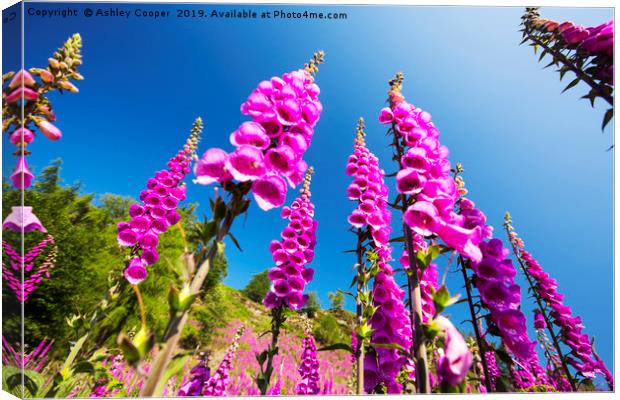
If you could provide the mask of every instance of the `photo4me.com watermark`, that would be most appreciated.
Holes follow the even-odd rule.
[[[30,17],[41,18],[72,18],[76,17],[99,18],[145,18],[158,19],[181,18],[228,19],[261,19],[284,20],[347,20],[349,16],[348,12],[336,11],[297,10],[283,9],[256,9],[252,8],[232,9],[205,8],[199,7],[180,7],[156,9],[135,7],[90,7],[81,9],[68,7],[63,7],[54,9],[31,7],[26,7],[25,14]]]

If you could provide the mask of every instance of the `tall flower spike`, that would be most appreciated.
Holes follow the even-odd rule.
[[[307,300],[307,295],[303,294],[305,285],[311,281],[315,271],[306,265],[314,259],[314,249],[316,245],[316,231],[318,223],[314,218],[314,206],[311,201],[310,185],[313,170],[311,166],[306,173],[300,194],[292,203],[290,207],[283,207],[281,216],[290,221],[281,234],[281,240],[273,240],[269,247],[276,266],[270,269],[268,277],[273,283],[263,302],[266,307],[273,309],[284,305],[294,310],[302,309]]]
[[[132,284],[137,284],[143,281],[147,275],[146,266],[154,264],[158,259],[157,247],[158,243],[158,236],[163,233],[171,226],[176,224],[182,218],[177,210],[178,204],[186,198],[186,186],[181,182],[190,170],[189,165],[195,153],[199,138],[203,128],[202,120],[199,116],[195,121],[185,145],[167,162],[168,169],[156,172],[154,177],[148,180],[146,189],[140,193],[141,204],[132,204],[129,209],[130,221],[119,223],[117,238],[119,245],[130,248],[129,260],[124,272],[125,278]]]
[[[535,368],[539,368],[537,355],[535,351],[535,343],[529,339],[527,332],[526,319],[521,309],[521,297],[520,288],[515,282],[516,271],[501,240],[493,237],[493,227],[486,224],[487,218],[481,210],[477,209],[472,201],[466,198],[461,198],[459,205],[459,213],[463,221],[464,228],[481,232],[483,241],[480,243],[481,259],[477,261],[471,260],[471,268],[475,274],[474,279],[482,303],[490,312],[490,316],[496,325],[505,345],[522,365]]]
[[[237,149],[229,154],[224,150],[215,148],[207,150],[201,159],[197,161],[194,171],[196,178],[193,182],[206,185],[217,182],[224,184],[229,181],[251,182],[251,190],[258,206],[265,211],[282,206],[286,200],[287,184],[292,188],[300,184],[308,167],[303,157],[310,145],[314,132],[314,128],[320,117],[322,106],[318,98],[321,89],[314,83],[313,73],[317,72],[317,67],[323,60],[323,53],[319,51],[306,67],[268,80],[262,81],[241,106],[241,112],[251,117],[252,121],[246,121],[234,132],[230,135],[230,142]]]
[[[239,341],[245,330],[245,326],[241,325],[238,329],[229,348],[227,349],[223,359],[218,368],[210,379],[206,383],[202,393],[205,396],[227,396],[227,389],[229,382],[229,375],[233,365],[232,363],[236,354],[239,345]]]
[[[415,242],[413,247],[424,248],[425,244],[423,238],[435,235],[442,239],[446,244],[464,256],[477,261],[482,257],[478,245],[481,239],[481,233],[477,230],[465,229],[454,211],[458,196],[457,185],[450,173],[450,163],[448,159],[448,149],[439,143],[439,131],[432,122],[430,114],[405,101],[402,92],[403,75],[399,72],[390,83],[390,106],[380,110],[379,122],[386,124],[391,124],[404,152],[399,155],[400,170],[397,175],[397,188],[400,193],[410,197],[411,202],[403,217],[405,222],[413,231]]]
[[[557,281],[551,277],[525,248],[524,241],[518,235],[514,229],[510,215],[506,213],[504,224],[515,254],[522,266],[522,270],[528,280],[536,298],[544,301],[547,307],[541,308],[543,316],[548,313],[547,318],[552,318],[551,322],[560,329],[560,339],[572,350],[569,356],[563,357],[558,344],[556,347],[561,359],[565,360],[584,376],[592,378],[597,374],[605,375],[604,370],[600,367],[601,362],[594,358],[591,342],[587,334],[581,332],[584,327],[579,316],[574,317],[571,308],[563,304],[564,296],[557,291]],[[552,326],[548,326],[550,333],[555,340]],[[614,383],[608,382],[612,387]]]
[[[305,336],[303,340],[301,360],[301,363],[298,370],[301,379],[296,386],[296,394],[307,395],[315,395],[319,394],[321,389],[319,371],[319,363],[316,352],[316,347],[314,337],[312,336],[310,323],[306,320],[307,325],[305,329]]]
[[[372,343],[391,343],[410,349],[412,342],[412,336],[409,313],[403,303],[405,294],[395,280],[393,268],[388,264],[392,259],[392,248],[389,243],[391,231],[391,213],[388,208],[388,188],[384,181],[384,171],[380,168],[378,158],[366,147],[363,118],[359,120],[353,154],[349,156],[346,168],[346,174],[352,177],[354,181],[346,188],[349,199],[357,202],[357,208],[348,216],[351,226],[358,229],[367,229],[370,234],[370,246],[377,255],[377,266],[379,271],[374,278],[372,304],[377,310],[369,321],[373,330]],[[401,393],[402,386],[395,380],[408,359],[394,349],[378,348],[366,355],[364,362],[364,392],[371,393],[380,383],[386,386],[388,393]]]

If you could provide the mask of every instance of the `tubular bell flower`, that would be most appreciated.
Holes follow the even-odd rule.
[[[201,395],[205,384],[210,378],[210,370],[209,368],[206,354],[202,353],[200,355],[200,359],[197,365],[190,370],[190,376],[188,381],[179,388],[178,396],[185,397],[192,396],[192,397]]]
[[[208,185],[217,181],[221,183],[232,179],[242,182],[252,182],[251,190],[259,207],[266,211],[284,204],[287,190],[286,183],[293,188],[301,182],[308,167],[303,157],[311,142],[322,108],[318,97],[320,90],[314,82],[313,74],[318,70],[315,66],[322,62],[323,52],[315,54],[315,60],[303,69],[284,74],[282,77],[274,77],[267,81],[262,81],[241,106],[241,112],[252,117],[252,121],[243,122],[239,128],[230,135],[230,143],[237,148],[228,155],[218,148],[216,153],[209,149],[193,170],[196,176],[195,183]]]
[[[41,232],[46,233],[47,231],[33,211],[32,212],[33,207],[27,206],[18,206],[16,207],[11,207],[11,212],[5,219],[2,225],[2,229],[8,229],[17,232],[25,232],[23,233],[31,232],[38,229]]]
[[[482,258],[478,246],[483,235],[477,229],[467,229],[462,226],[462,222],[454,212],[454,207],[458,198],[455,181],[450,175],[450,163],[448,159],[448,149],[439,143],[439,132],[431,120],[431,115],[405,101],[401,92],[402,74],[394,82],[390,95],[390,107],[381,110],[379,120],[382,124],[391,124],[394,129],[394,134],[398,136],[405,147],[404,151],[399,160],[402,169],[397,173],[397,188],[400,193],[411,197],[412,201],[404,215],[404,220],[414,233],[423,236],[416,241],[420,247],[422,238],[436,235],[448,245],[464,256],[477,261]]]
[[[185,176],[190,170],[189,165],[194,154],[202,128],[202,120],[197,118],[192,128],[191,134],[183,148],[167,163],[168,169],[156,172],[154,177],[147,181],[147,188],[139,194],[142,204],[132,204],[129,209],[131,220],[124,222],[119,222],[117,229],[117,242],[124,247],[131,247],[130,257],[124,273],[125,278],[132,284],[138,284],[147,278],[147,266],[155,263],[159,257],[156,250],[158,243],[158,236],[180,220],[180,215],[176,210],[179,201],[185,200],[185,185],[181,183]]]
[[[16,167],[10,177],[14,187],[18,189],[26,189],[30,187],[34,178],[34,176],[28,168],[28,165],[25,156],[20,156],[17,163]]]
[[[440,380],[446,382],[451,385],[458,385],[465,377],[473,362],[473,357],[463,337],[460,333],[448,319],[442,316],[438,316],[435,320],[437,324],[443,333],[444,339],[444,346],[443,353],[438,361],[437,372]]]
[[[311,281],[314,271],[306,265],[313,260],[316,240],[317,221],[313,219],[314,213],[314,206],[310,200],[310,182],[313,169],[309,168],[299,195],[292,203],[290,207],[283,207],[282,212],[282,217],[289,220],[288,225],[282,231],[280,241],[272,241],[269,248],[276,266],[269,271],[269,278],[272,282],[272,286],[263,301],[264,305],[271,309],[284,305],[294,310],[300,310],[307,300],[307,296],[303,294],[304,286]],[[278,191],[268,187],[258,190],[261,196],[266,195],[265,200]],[[281,179],[275,175],[275,179]],[[256,184],[261,182],[256,180]]]

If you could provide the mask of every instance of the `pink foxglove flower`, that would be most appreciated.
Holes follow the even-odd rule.
[[[582,332],[583,325],[580,317],[573,317],[571,308],[563,304],[563,297],[557,290],[557,282],[549,276],[529,252],[524,249],[525,246],[522,239],[520,239],[507,220],[506,224],[511,242],[516,255],[522,260],[525,266],[526,273],[532,277],[536,285],[534,289],[538,294],[548,305],[551,310],[550,315],[552,323],[560,329],[560,338],[572,351],[566,361],[585,376],[592,377],[596,374],[605,374],[593,356],[591,342],[587,334]]]
[[[9,85],[9,89],[14,89],[23,86],[29,87],[31,88],[35,86],[36,82],[32,76],[28,71],[21,69],[14,75]]]
[[[17,232],[31,232],[37,230],[44,233],[47,231],[38,218],[32,211],[33,208],[29,206],[19,206],[15,207],[11,207],[11,213],[7,216],[3,222],[2,229],[8,229]]]
[[[282,208],[282,217],[290,221],[281,234],[281,240],[271,242],[270,249],[275,266],[270,270],[268,275],[272,283],[270,290],[266,295],[263,301],[264,306],[272,309],[283,305],[297,311],[303,307],[307,299],[303,292],[306,284],[312,280],[314,273],[313,269],[306,266],[313,260],[316,243],[316,231],[318,223],[314,218],[314,206],[310,199],[310,176],[312,172],[311,167],[306,174],[306,179],[298,197],[292,202],[291,206]]]
[[[446,382],[451,385],[458,385],[465,377],[471,366],[473,361],[473,357],[463,337],[460,333],[448,319],[442,316],[438,316],[435,320],[437,324],[442,331],[444,336],[444,345],[443,354],[438,361],[437,372],[441,380]]]
[[[193,180],[194,183],[206,185],[216,182],[223,182],[231,179],[230,173],[226,170],[225,166],[228,159],[228,155],[224,150],[217,148],[208,149],[201,158],[196,161],[193,171],[197,178]]]
[[[18,189],[26,189],[30,187],[34,178],[34,176],[29,169],[25,156],[21,155],[19,158],[15,169],[10,177],[14,187]]]
[[[34,139],[34,135],[32,131],[26,128],[20,127],[13,132],[10,136],[10,143],[17,145],[21,145],[22,143],[27,144],[31,143]]]

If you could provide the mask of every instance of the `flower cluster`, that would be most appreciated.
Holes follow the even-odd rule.
[[[46,364],[48,359],[47,355],[54,341],[44,338],[35,349],[27,353],[23,351],[16,351],[10,344],[3,334],[2,336],[2,361],[4,366],[13,366],[19,368],[37,372],[41,371]]]
[[[459,195],[454,179],[450,174],[451,168],[448,158],[448,149],[439,143],[439,132],[431,120],[431,115],[405,101],[401,93],[402,75],[398,75],[391,83],[392,87],[390,94],[390,107],[381,109],[379,121],[385,124],[392,124],[395,133],[400,139],[406,150],[400,157],[401,170],[397,174],[397,190],[403,195],[409,196],[415,202],[409,205],[403,217],[406,223],[416,235],[414,246],[424,248],[423,238],[437,235],[449,246],[464,256],[476,261],[480,261],[481,255],[478,245],[481,240],[481,232],[477,229],[467,229],[463,227],[462,219],[454,213],[454,207]]]
[[[252,182],[251,190],[260,208],[267,210],[283,205],[286,199],[287,183],[293,188],[301,182],[308,167],[302,156],[309,147],[314,133],[314,128],[321,114],[322,106],[318,98],[320,90],[314,82],[313,72],[322,60],[322,53],[317,53],[314,60],[306,68],[284,74],[281,78],[276,76],[267,81],[262,81],[241,106],[241,112],[252,117],[253,120],[242,123],[239,128],[230,135],[230,141],[237,149],[230,153],[218,148],[209,149],[195,165],[194,172],[196,176],[195,183],[207,185],[216,182],[224,182],[234,179],[240,182]]]
[[[565,357],[565,361],[572,366],[585,377],[593,378],[597,374],[604,375],[611,389],[613,386],[613,379],[607,379],[611,376],[602,360],[595,355],[588,335],[582,332],[584,327],[580,316],[573,317],[573,313],[570,307],[563,304],[564,296],[557,291],[558,285],[556,280],[551,277],[525,248],[525,244],[514,229],[510,215],[506,212],[505,221],[505,226],[515,254],[522,263],[525,275],[533,279],[535,295],[539,297],[549,306],[538,313],[548,313],[549,321],[560,328],[560,338],[571,350],[570,357]],[[538,324],[537,329],[544,329],[537,314]],[[544,325],[552,332],[552,327],[546,325],[546,320]],[[566,386],[560,379],[557,383]]]
[[[210,369],[207,363],[207,357],[205,353],[201,353],[199,363],[191,369],[188,381],[179,388],[178,395],[182,397],[195,396],[201,396],[205,383],[210,379]]]
[[[539,18],[532,23],[532,26],[538,29],[543,29],[549,32],[559,34],[567,44],[573,46],[591,54],[601,54],[609,57],[613,57],[614,32],[614,19],[594,27],[586,27],[575,24],[571,21],[562,22],[562,23],[547,19]]]
[[[378,158],[366,147],[363,129],[363,120],[360,120],[354,146],[354,153],[347,159],[346,174],[355,178],[347,189],[348,198],[357,202],[357,207],[347,219],[354,228],[362,229],[367,228],[372,239],[372,247],[377,256],[378,272],[374,279],[372,301],[376,310],[369,322],[373,330],[372,343],[395,344],[407,349],[411,346],[412,336],[409,313],[403,302],[404,292],[395,281],[394,272],[389,263],[392,259],[392,249],[389,243],[391,231],[391,214],[388,208],[388,188],[384,181],[384,171],[380,168]],[[407,359],[395,349],[378,348],[366,356],[364,364],[365,391],[369,393],[381,382],[385,385],[389,393],[399,393],[402,386],[395,381]]]
[[[475,274],[475,283],[484,304],[490,311],[491,317],[496,324],[506,347],[524,364],[528,365],[535,356],[535,343],[530,340],[527,334],[526,319],[523,313],[520,309],[521,299],[520,287],[514,281],[517,272],[508,256],[509,251],[503,245],[501,240],[491,237],[493,229],[486,225],[486,218],[480,210],[476,209],[474,204],[470,199],[462,198],[459,203],[460,213],[463,218],[465,226],[471,229],[475,226],[484,234],[484,241],[480,243],[482,258],[478,261],[472,260],[471,266]]]
[[[303,349],[301,357],[301,363],[298,370],[301,379],[296,387],[296,393],[303,395],[317,395],[320,391],[319,362],[317,358],[315,341],[309,329],[306,329],[305,337],[303,340]]]
[[[553,323],[560,328],[562,340],[572,350],[571,354],[579,360],[579,361],[572,357],[567,358],[566,361],[585,376],[593,377],[595,373],[601,373],[598,363],[592,356],[592,349],[588,335],[582,332],[583,325],[580,317],[573,317],[571,308],[563,304],[563,295],[557,292],[557,281],[553,279],[545,272],[537,261],[533,258],[529,252],[521,248],[518,255],[525,263],[527,272],[536,282],[536,289],[541,298],[544,299],[551,309],[550,315],[553,319]]]
[[[237,330],[233,339],[232,343],[227,350],[222,361],[215,372],[205,384],[203,390],[202,395],[207,396],[227,396],[227,388],[229,381],[229,374],[233,366],[232,363],[239,345],[239,341],[244,332],[245,328],[242,324]]]
[[[19,149],[13,154],[20,155],[17,166],[10,178],[17,189],[25,189],[31,185],[33,177],[29,170],[24,156],[31,154],[24,148],[35,140],[33,123],[46,138],[54,141],[60,139],[62,132],[51,123],[56,121],[56,117],[52,109],[51,103],[45,94],[54,90],[77,93],[79,89],[70,81],[84,79],[77,71],[77,67],[82,64],[81,48],[82,44],[80,34],[75,34],[66,41],[64,45],[55,52],[52,58],[48,58],[48,68],[32,68],[28,71],[21,70],[3,75],[3,123],[2,130],[10,132],[9,141]],[[37,76],[40,81],[35,80]]]
[[[488,351],[484,353],[484,357],[486,362],[490,380],[492,390],[496,388],[496,382],[497,378],[501,376],[501,372],[497,364],[494,351]]]
[[[272,283],[271,288],[264,298],[263,303],[266,307],[272,309],[285,305],[294,310],[302,309],[307,300],[307,295],[303,294],[305,285],[311,281],[314,275],[314,270],[306,265],[314,259],[314,249],[316,245],[316,231],[318,223],[314,218],[314,206],[310,199],[311,195],[310,188],[311,176],[313,169],[309,168],[304,179],[304,183],[299,195],[292,203],[290,207],[284,207],[281,214],[283,218],[288,219],[290,223],[281,231],[281,240],[273,240],[270,244],[269,248],[276,266],[269,270],[268,276]]]
[[[437,350],[441,353],[437,363],[437,373],[440,381],[448,383],[450,385],[458,385],[465,377],[473,362],[473,357],[463,337],[453,324],[445,317],[441,315],[434,319],[436,323],[443,335],[444,348]]]
[[[168,169],[156,172],[154,178],[147,180],[147,189],[139,193],[142,204],[132,204],[129,209],[131,220],[121,222],[117,225],[118,230],[117,239],[121,246],[131,248],[130,260],[124,272],[125,279],[132,284],[137,284],[143,281],[147,275],[146,266],[154,264],[158,258],[157,248],[159,235],[165,232],[169,226],[175,225],[182,218],[177,210],[178,203],[184,200],[186,187],[182,182],[185,176],[190,170],[189,165],[194,154],[202,127],[202,121],[199,117],[195,122],[190,135],[184,147],[167,163]]]
[[[10,259],[10,270],[3,262],[2,267],[3,277],[6,281],[9,288],[13,291],[20,302],[25,302],[28,298],[36,289],[38,285],[44,278],[50,278],[50,271],[55,265],[57,253],[57,249],[52,235],[48,235],[47,238],[42,241],[26,253],[23,257],[5,241],[2,242],[3,249]],[[48,245],[53,246],[40,264],[35,267],[35,260]],[[22,283],[22,268],[24,274]],[[29,275],[25,276],[28,271]]]

